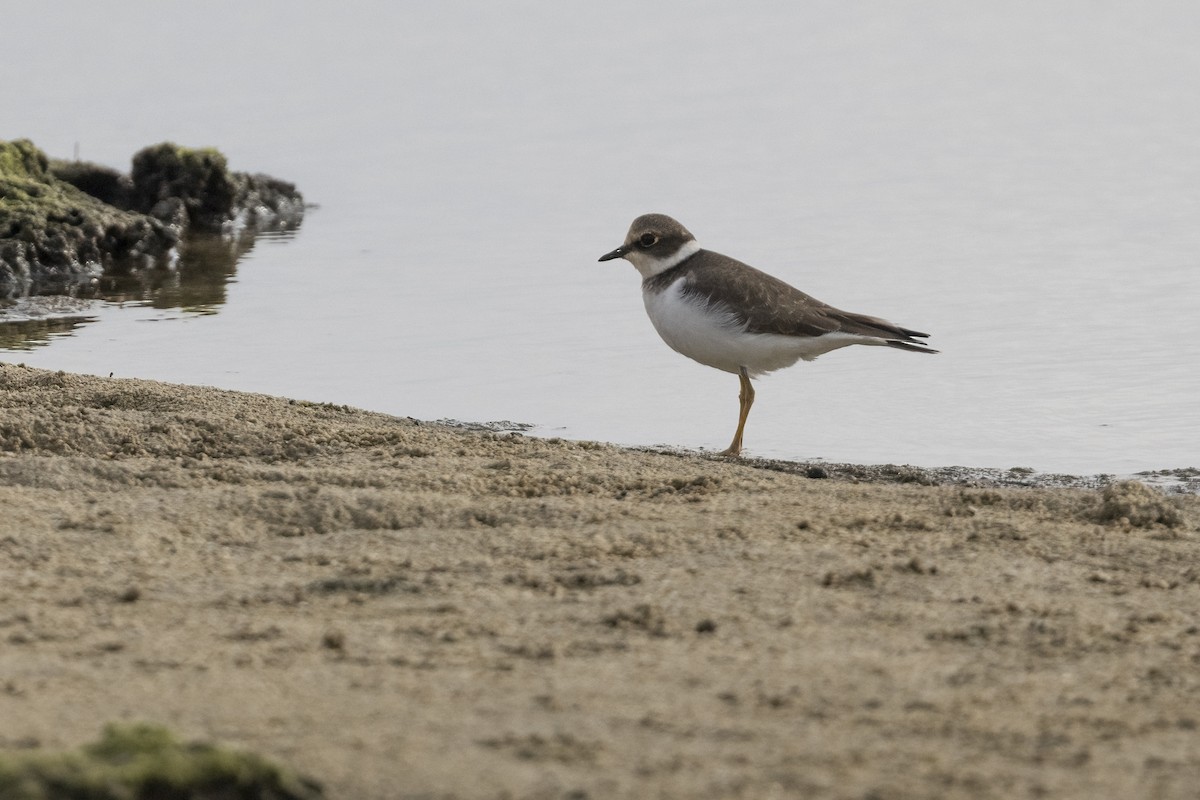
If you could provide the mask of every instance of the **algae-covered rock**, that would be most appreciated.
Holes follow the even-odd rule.
[[[219,231],[243,226],[258,227],[298,223],[303,213],[303,200],[294,185],[265,176],[230,171],[224,156],[214,148],[192,149],[169,143],[163,143],[140,150],[134,157],[132,166],[133,208],[161,219],[169,219],[174,212],[174,199],[181,201],[190,225],[200,230]]]
[[[37,752],[0,756],[0,797],[4,800],[114,800],[222,800],[229,797],[244,800],[316,800],[325,796],[318,783],[298,776],[254,754],[229,750],[207,743],[180,744],[161,726],[135,725],[108,725],[100,739],[76,752],[45,754]]]
[[[155,257],[165,255],[178,241],[180,231],[146,215],[129,212],[108,204],[51,174],[47,157],[26,139],[0,143],[0,298],[36,294],[70,293],[86,285],[105,269],[114,267],[118,261],[143,256]]]
[[[133,184],[130,177],[112,168],[87,162],[50,159],[49,170],[55,177],[68,183],[109,205],[128,210],[132,208]]]
[[[129,176],[107,167],[82,162],[52,161],[28,140],[0,141],[0,299],[39,294],[74,294],[88,290],[102,273],[118,274],[149,265],[174,263],[175,249],[188,231],[215,232],[235,237],[244,231],[298,226],[305,210],[302,196],[292,184],[269,177],[230,171],[223,155],[213,148],[193,149],[166,142],[146,148],[135,154]]]

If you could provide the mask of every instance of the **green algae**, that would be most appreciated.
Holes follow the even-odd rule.
[[[107,725],[99,740],[76,751],[48,754],[39,752],[0,755],[0,800],[215,800],[227,798],[242,800],[316,800],[325,796],[320,786],[255,754],[232,750],[209,743],[180,744],[165,728],[145,724]]]
[[[48,167],[48,158],[26,138],[9,142],[0,141],[0,177],[7,176],[19,177],[23,176],[30,179],[39,179],[44,177]]]

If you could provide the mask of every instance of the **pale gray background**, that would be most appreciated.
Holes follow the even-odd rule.
[[[0,138],[29,137],[52,154],[126,167],[134,150],[160,140],[221,147],[234,167],[293,179],[319,208],[292,241],[260,243],[240,267],[225,304],[213,315],[95,304],[85,312],[96,320],[34,351],[0,353],[0,358],[49,368],[222,386],[353,405],[421,418],[510,419],[538,423],[540,433],[639,444],[724,448],[736,422],[737,380],[668,351],[646,320],[633,267],[595,259],[620,243],[632,217],[652,210],[676,215],[706,246],[762,267],[828,302],[933,333],[937,358],[866,348],[839,351],[761,381],[746,440],[749,455],[1117,472],[1200,463],[1200,46],[1200,6],[1194,3],[1015,2],[503,3],[75,3],[38,16],[7,2],[0,62]]]

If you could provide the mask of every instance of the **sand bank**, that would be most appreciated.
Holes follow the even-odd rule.
[[[463,430],[338,407],[209,389],[86,377],[0,364],[0,749],[66,748],[95,738],[105,721],[137,720],[261,753],[322,781],[329,796],[350,798],[1193,797],[1200,777],[1200,497],[1166,498],[1138,487],[1021,489],[824,480],[710,458]]]

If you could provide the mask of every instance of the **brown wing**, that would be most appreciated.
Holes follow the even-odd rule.
[[[680,270],[686,279],[683,289],[685,293],[704,298],[707,302],[725,305],[745,323],[749,332],[802,336],[818,336],[837,331],[905,342],[927,334],[901,327],[879,318],[842,311],[818,300],[774,277],[743,263],[709,251],[702,250],[668,273],[675,273],[669,280],[677,279]],[[666,272],[655,280],[668,278]]]

